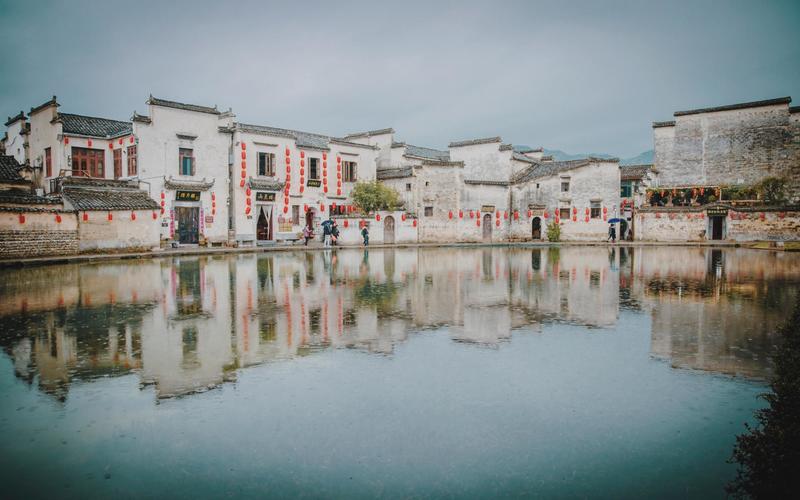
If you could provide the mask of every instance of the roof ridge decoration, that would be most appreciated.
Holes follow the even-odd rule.
[[[8,117],[7,123],[3,124],[7,127],[14,123],[14,122],[25,119],[25,115],[24,111],[20,111],[18,114],[12,117]]]
[[[193,190],[207,191],[214,186],[215,180],[207,181],[205,177],[201,180],[191,180],[175,179],[171,176],[167,177],[165,175],[164,180],[165,187],[168,189]]]
[[[520,153],[515,151],[512,154],[512,159],[518,161],[527,163],[532,164],[536,164],[539,162],[538,161],[525,155],[524,153]]]
[[[362,137],[368,137],[380,135],[390,134],[394,134],[395,130],[391,127],[386,128],[373,130],[348,134],[344,136],[345,139],[349,138]]]
[[[676,124],[675,120],[672,120],[668,121],[661,121],[653,122],[652,124],[652,128],[672,127]]]
[[[674,112],[673,116],[681,116],[706,113],[743,109],[755,107],[760,107],[783,104],[787,104],[791,103],[791,97],[788,96],[771,99],[738,103],[713,107],[703,108]]]
[[[511,144],[501,144],[501,145],[499,148],[500,151],[504,151],[513,150],[513,145]]]
[[[217,115],[221,114],[216,105],[212,107],[186,103],[157,98],[150,94],[146,104],[164,107],[167,107],[189,111],[199,112]]]
[[[497,143],[501,143],[502,141],[501,137],[495,136],[496,137],[481,138],[469,140],[455,141],[450,143],[449,146],[450,148],[486,144]]]
[[[248,177],[248,184],[251,189],[263,190],[276,191],[280,191],[285,187],[285,183],[278,180],[256,179],[258,178]]]
[[[54,94],[51,99],[37,106],[31,108],[29,114],[30,115],[52,105],[54,105],[57,107],[61,105],[57,102],[57,98]]]

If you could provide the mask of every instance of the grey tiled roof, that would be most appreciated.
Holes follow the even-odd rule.
[[[413,168],[410,166],[405,166],[405,167],[382,169],[376,170],[376,178],[379,180],[395,179],[411,177],[413,173]]]
[[[528,157],[524,154],[516,152],[515,151],[512,155],[512,159],[523,162],[531,164],[535,164],[538,163],[537,161],[529,157]]]
[[[286,183],[278,180],[259,179],[251,177],[247,180],[249,185],[252,189],[279,191],[283,189]]]
[[[506,151],[513,150],[513,145],[511,144],[501,144],[501,145],[499,148],[500,151]]]
[[[671,121],[670,121],[653,122],[652,127],[652,128],[656,128],[667,127],[675,126],[675,121],[673,120]]]
[[[543,152],[543,148],[542,147],[536,148],[532,148],[528,146],[526,146],[514,145],[514,151],[524,154],[528,153],[537,152]]]
[[[449,145],[450,148],[467,146],[502,142],[501,137],[497,136],[498,137],[483,138],[468,140],[451,142]]]
[[[73,134],[89,136],[101,138],[111,138],[132,134],[132,124],[128,122],[102,118],[63,113],[59,113],[58,118],[62,125],[64,134]]]
[[[62,192],[65,199],[77,210],[156,210],[160,208],[158,203],[149,196],[147,192],[134,188],[103,188],[68,186],[64,186]]]
[[[171,175],[169,178],[165,177],[164,180],[164,184],[167,189],[180,190],[206,191],[215,185],[215,178],[208,182],[205,177],[201,180],[187,179],[174,179]]]
[[[421,147],[409,144],[405,144],[405,154],[408,155],[422,158],[443,161],[449,161],[450,157],[449,151],[442,151],[431,148]]]
[[[733,110],[782,104],[787,104],[791,103],[791,97],[783,97],[765,100],[740,103],[713,107],[674,112],[674,116],[680,116],[713,112]]]
[[[392,134],[395,132],[393,128],[383,128],[385,129],[380,129],[362,132],[354,133],[349,134],[344,137],[345,139],[361,137],[370,136],[382,135],[387,134]]]
[[[647,172],[653,168],[653,164],[644,164],[640,165],[632,165],[620,166],[621,180],[638,180],[642,179],[646,176]]]
[[[27,190],[17,189],[9,189],[5,190],[0,190],[0,203],[7,204],[44,205],[61,205],[61,198],[57,196],[39,196]]]
[[[184,103],[156,98],[151,95],[148,100],[147,104],[178,109],[190,111],[206,113],[219,115],[220,113],[216,106],[212,107]]]
[[[329,143],[330,137],[324,135],[266,126],[249,124],[237,123],[237,128],[243,131],[263,134],[294,139],[298,147],[306,147],[316,149],[321,149],[325,150],[329,149]]]
[[[514,183],[521,183],[536,179],[552,176],[570,170],[588,165],[594,161],[591,159],[587,158],[585,159],[540,163],[527,168],[514,178]]]
[[[5,125],[7,127],[17,121],[20,120],[24,119],[25,117],[24,111],[20,111],[18,114],[13,117],[8,117],[8,119]]]
[[[0,182],[13,182],[15,183],[24,182],[24,180],[18,172],[21,166],[17,161],[15,157],[10,155],[0,155]]]

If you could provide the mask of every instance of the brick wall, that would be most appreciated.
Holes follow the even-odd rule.
[[[57,222],[55,212],[0,212],[0,258],[6,259],[58,255],[70,255],[78,253],[78,237],[76,216],[72,213],[60,213],[61,222]],[[25,221],[21,222],[20,215],[24,215]]]

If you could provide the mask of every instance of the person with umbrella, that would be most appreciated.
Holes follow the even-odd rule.
[[[609,223],[609,231],[607,241],[609,241],[609,240],[613,243],[615,243],[616,237],[616,228],[615,224],[621,221],[620,220],[619,218],[613,218],[608,221]]]

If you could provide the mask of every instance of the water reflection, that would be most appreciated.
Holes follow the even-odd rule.
[[[12,360],[16,376],[59,400],[66,400],[71,386],[96,378],[135,372],[143,386],[152,384],[159,399],[203,391],[235,378],[239,368],[315,353],[324,349],[349,348],[386,355],[416,331],[440,327],[456,342],[496,347],[517,332],[539,332],[546,324],[561,322],[588,328],[616,329],[620,314],[650,315],[651,354],[677,366],[752,377],[768,376],[775,328],[785,319],[800,288],[800,260],[796,255],[735,249],[622,248],[556,247],[531,249],[401,249],[173,258],[127,263],[55,266],[3,271],[0,286],[0,345]]]

